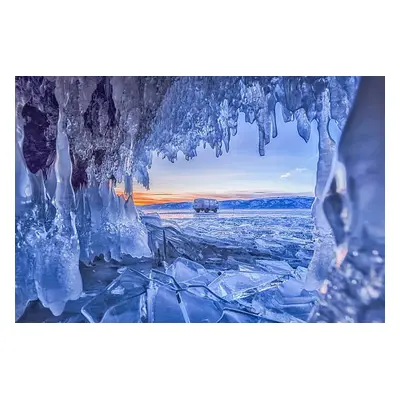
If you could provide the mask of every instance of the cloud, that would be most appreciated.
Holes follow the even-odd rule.
[[[295,169],[280,176],[282,178],[287,178],[293,175],[294,174],[303,172],[307,170],[307,168],[295,168]]]

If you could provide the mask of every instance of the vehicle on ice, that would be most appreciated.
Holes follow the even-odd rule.
[[[219,208],[219,204],[217,200],[213,199],[211,199],[199,198],[194,200],[193,205],[194,210],[198,213],[201,211],[203,211],[207,213],[210,211],[214,211],[215,214]]]

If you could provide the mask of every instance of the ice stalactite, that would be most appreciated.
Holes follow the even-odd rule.
[[[87,188],[83,188],[77,192],[77,203],[76,222],[76,226],[78,234],[80,246],[80,261],[87,265],[90,263],[91,259],[90,248],[92,232],[91,225],[91,211],[89,201],[88,190]]]
[[[132,176],[128,175],[125,175],[124,184],[124,192],[126,197],[132,197],[133,189],[133,185]]]
[[[135,258],[146,257],[151,257],[151,252],[148,245],[148,233],[141,221],[131,197],[123,203],[123,217],[121,217],[120,227],[121,233],[121,250],[124,254],[128,254]]]
[[[93,261],[95,256],[105,255],[107,258],[107,249],[105,246],[105,242],[102,236],[103,232],[102,225],[102,216],[103,202],[99,192],[99,185],[94,183],[90,183],[87,189],[88,204],[90,212],[90,229],[89,254],[89,260]],[[84,235],[86,231],[81,231],[79,235]]]
[[[148,231],[142,223],[139,215],[134,204],[132,195],[133,191],[133,186],[132,177],[126,174],[125,179],[125,194],[127,198],[124,202],[120,196],[120,218],[121,252],[124,254],[128,254],[134,257],[151,257],[151,252],[148,243]]]
[[[334,259],[334,251],[335,245],[331,228],[325,216],[323,208],[323,201],[325,188],[331,171],[332,165],[336,151],[336,144],[331,137],[328,130],[330,105],[329,93],[326,87],[322,86],[317,96],[316,111],[316,115],[319,137],[317,173],[315,191],[315,200],[312,209],[312,213],[315,224],[314,233],[314,255],[309,266],[305,287],[308,290],[316,290],[320,288],[322,283],[327,277]]]
[[[58,78],[56,89],[56,95],[60,107],[57,133],[56,148],[55,173],[57,182],[55,192],[54,204],[56,209],[56,214],[51,229],[47,232],[46,237],[42,237],[43,244],[41,249],[38,253],[38,261],[35,272],[35,283],[38,296],[44,306],[49,308],[54,315],[60,315],[63,311],[67,301],[78,299],[82,291],[82,281],[79,269],[79,263],[80,249],[77,230],[75,224],[76,214],[75,195],[71,184],[72,166],[70,154],[68,137],[66,132],[68,124],[65,111],[68,106],[68,98],[63,87],[63,78]]]
[[[121,260],[120,238],[119,221],[119,206],[114,189],[114,185],[112,180],[102,183],[100,193],[103,201],[102,222],[104,232],[102,238],[108,245],[106,261],[110,261],[112,259],[117,261]]]
[[[93,262],[96,257],[103,257],[108,262],[112,260],[120,261],[123,255],[129,255],[135,258],[150,257],[151,253],[147,243],[147,232],[143,225],[137,212],[131,195],[126,199],[115,194],[114,181],[111,179],[102,183],[92,182],[88,188],[83,188],[78,191],[77,227],[81,248],[80,260],[85,264]]]

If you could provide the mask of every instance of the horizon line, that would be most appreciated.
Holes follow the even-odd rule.
[[[315,197],[315,194],[311,192],[299,192],[295,193],[291,192],[274,192],[246,191],[226,193],[185,193],[175,194],[173,193],[169,194],[164,192],[162,193],[153,193],[137,192],[133,191],[132,195],[135,205],[142,206],[172,204],[191,202],[197,198],[213,198],[219,201],[242,200],[250,200],[270,198],[304,197]],[[116,195],[126,197],[122,188],[115,188]]]
[[[299,194],[301,195],[280,196],[259,197],[243,199],[236,198],[232,199],[217,200],[219,201],[219,203],[228,201],[239,200],[245,201],[256,200],[270,199],[277,198],[283,198],[304,197],[312,198],[316,197],[310,194],[306,195],[307,194]],[[141,207],[161,205],[172,204],[178,204],[189,203],[192,201],[179,201],[177,202],[168,202],[160,203],[142,204],[140,205],[135,203],[136,206]]]

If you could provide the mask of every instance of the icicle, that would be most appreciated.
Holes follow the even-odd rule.
[[[93,182],[87,189],[88,201],[90,209],[91,229],[90,252],[90,261],[93,261],[96,256],[104,255],[106,252],[106,248],[102,234],[102,218],[103,202],[101,197],[99,193],[99,185]]]
[[[305,110],[302,108],[297,110],[296,110],[294,114],[297,121],[297,129],[299,134],[307,143],[309,139],[311,131],[311,126],[306,114]]]
[[[36,174],[37,175],[30,174],[30,178],[32,190],[32,198],[37,207],[37,213],[38,211],[37,217],[40,221],[44,221],[46,217],[46,189],[44,183],[43,177],[43,173],[40,169]]]
[[[79,239],[80,249],[80,261],[87,265],[90,263],[91,259],[90,253],[91,233],[92,232],[91,225],[91,213],[87,190],[82,188],[78,191],[77,196],[77,204],[76,225]]]
[[[276,120],[275,110],[276,104],[276,100],[274,94],[269,94],[268,104],[268,108],[270,116],[270,122],[271,126],[270,131],[271,129],[272,138],[276,138],[278,133],[277,131]]]
[[[124,184],[125,190],[125,195],[128,197],[132,196],[133,189],[133,185],[132,178],[130,175],[125,175],[125,180]]]
[[[114,189],[112,185],[111,181],[106,181],[100,185],[100,195],[102,199],[101,226],[101,240],[103,241],[105,250],[103,254],[106,262],[108,262],[112,259],[116,260],[120,260],[121,256],[120,249],[120,233],[118,225],[119,224],[116,205],[113,198]]]
[[[97,86],[97,82],[98,78],[94,77],[79,77],[79,103],[80,113],[83,114],[87,109],[92,98],[92,95],[95,90]]]
[[[20,211],[20,207],[31,202],[32,200],[32,187],[30,179],[30,174],[26,165],[26,163],[22,153],[22,149],[24,137],[24,131],[22,117],[22,105],[17,103],[16,106],[16,122],[15,120],[16,127],[15,140],[16,138],[15,149],[16,153],[15,158],[16,183],[15,188],[15,198],[16,210],[17,216]]]
[[[136,258],[151,257],[151,252],[148,243],[148,234],[146,229],[140,220],[131,196],[125,202],[123,206],[124,210],[121,214],[120,225],[120,233],[121,253],[130,255]]]
[[[114,228],[114,232],[113,245],[110,250],[111,258],[117,261],[121,261],[121,254],[120,233],[119,208],[118,197],[115,192],[114,186],[110,181],[109,188],[109,194],[110,216],[110,220]]]
[[[265,154],[265,146],[266,142],[265,135],[265,131],[263,127],[259,127],[259,152],[260,156],[264,156]]]
[[[317,96],[317,116],[319,139],[319,155],[317,167],[317,176],[315,190],[315,200],[312,209],[312,213],[315,225],[314,232],[314,254],[308,269],[309,270],[305,287],[308,290],[314,290],[319,289],[326,278],[334,260],[334,249],[335,245],[330,226],[325,216],[322,203],[336,150],[336,144],[331,138],[328,132],[328,126],[330,114],[329,91],[325,88],[321,88]]]
[[[339,83],[335,78],[330,78],[330,92],[331,114],[332,118],[337,121],[340,130],[344,130],[343,129],[345,125],[350,108],[350,104],[347,98],[347,93],[342,88]]]
[[[54,315],[59,315],[63,312],[66,301],[78,299],[82,290],[82,282],[79,269],[79,243],[75,223],[75,198],[71,183],[72,166],[69,149],[69,142],[65,131],[66,123],[64,111],[65,99],[61,86],[64,78],[58,78],[57,82],[58,92],[58,100],[60,108],[56,146],[56,152],[55,171],[57,182],[55,197],[56,216],[51,230],[46,238],[42,237],[43,243],[37,251],[37,264],[35,272],[35,283],[38,296],[44,306],[49,308]]]
[[[54,166],[55,165],[52,165],[49,170],[47,175],[47,179],[44,181],[47,194],[50,200],[52,200],[53,199],[55,195],[57,182],[56,177]]]
[[[302,99],[302,95],[301,91],[300,86],[301,77],[283,77],[283,83],[285,94],[286,105],[287,109],[293,112],[298,109],[301,108],[302,104],[301,99]]]

